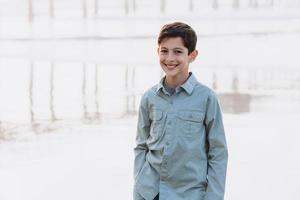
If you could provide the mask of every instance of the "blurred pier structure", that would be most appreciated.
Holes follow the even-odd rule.
[[[202,77],[205,84],[214,89],[219,96],[224,112],[235,113],[250,112],[252,100],[263,98],[270,98],[282,95],[293,96],[296,98],[300,98],[300,74],[299,70],[291,69],[243,69],[229,68],[220,70],[212,68],[196,69],[193,70],[196,76],[200,76],[200,82]],[[123,87],[115,91],[124,90],[124,93],[117,95],[113,92],[110,94],[102,94],[97,87],[99,84],[98,78],[95,79],[94,94],[89,97],[85,94],[84,90],[87,90],[87,86],[83,84],[83,119],[91,118],[89,119],[97,118],[98,120],[101,113],[98,108],[104,106],[110,107],[110,99],[118,98],[124,100],[120,102],[123,106],[115,112],[116,115],[136,115],[140,98],[144,91],[148,89],[151,85],[146,83],[151,82],[155,84],[154,80],[159,80],[161,77],[161,73],[151,74],[152,78],[145,77],[145,73],[148,69],[142,66],[134,66],[127,64],[123,67],[121,66],[115,70],[120,74],[124,73],[124,79],[118,80],[112,77],[110,82],[106,83],[109,85],[103,85],[104,88],[110,88],[110,84],[116,84]],[[87,105],[86,98],[94,98],[96,102],[90,101],[90,105],[93,115],[88,115],[86,109]],[[106,98],[108,105],[102,105],[99,102],[99,97]],[[229,75],[225,82],[221,76],[224,76],[224,72]],[[201,70],[205,70],[205,77],[203,77]],[[100,66],[106,67],[102,64],[96,64],[97,68]],[[86,65],[82,65],[85,72],[86,70]],[[84,75],[83,83],[87,81]],[[153,66],[149,68],[155,68],[159,66]],[[98,74],[96,70],[95,77]]]
[[[296,0],[281,1],[277,0],[209,0],[211,1],[203,0],[155,0],[151,1],[147,0],[112,0],[110,1],[98,0],[28,0],[24,1],[18,0],[0,0],[0,19],[8,17],[19,18],[27,18],[31,24],[36,18],[43,18],[47,17],[53,20],[67,18],[81,18],[85,19],[111,16],[124,16],[129,15],[148,16],[152,16],[176,13],[180,16],[187,13],[194,14],[209,10],[226,10],[230,9],[235,10],[263,9],[270,8],[268,9],[287,7],[300,7],[300,2]]]
[[[233,34],[241,34],[241,32],[245,32],[253,34],[268,34],[259,27],[254,30],[248,30],[247,24],[257,24],[255,20],[274,20],[264,27],[275,34],[283,29],[282,24],[277,25],[278,21],[285,19],[296,19],[300,18],[300,0],[294,0],[283,1],[269,0],[193,0],[156,0],[152,1],[146,0],[113,0],[109,1],[99,0],[23,0],[0,0],[0,40],[13,39],[19,40],[32,39],[40,39],[91,38],[110,38],[115,36],[122,37],[153,37],[162,23],[177,20],[181,20],[191,23],[198,31],[199,35],[210,37],[209,33],[219,34],[223,34],[222,31],[228,35],[228,31],[232,30]],[[237,20],[244,20],[244,26],[238,29],[235,24]],[[288,23],[285,31],[297,31],[300,29],[289,29],[290,25]],[[233,21],[234,27],[226,27],[231,19]],[[200,23],[199,27],[193,25]],[[135,25],[127,25],[131,23]]]
[[[35,128],[43,121],[54,123],[60,120],[80,120],[86,124],[100,123],[106,118],[116,118],[136,115],[142,93],[152,85],[156,84],[163,74],[159,67],[155,53],[157,33],[162,24],[176,20],[181,20],[191,24],[197,31],[199,37],[200,59],[193,64],[198,67],[191,69],[201,81],[216,91],[219,96],[224,112],[233,113],[251,112],[253,102],[263,98],[271,98],[279,96],[300,99],[300,81],[299,62],[297,52],[299,52],[300,0],[277,1],[273,0],[164,0],[113,0],[109,1],[99,0],[0,0],[0,129],[5,122],[30,123]]]
[[[102,117],[117,118],[136,114],[141,96],[151,85],[155,84],[160,80],[162,73],[158,66],[141,66],[129,64],[111,66],[100,63],[92,63],[88,62],[69,64],[68,68],[64,63],[48,61],[42,62],[30,60],[23,71],[27,71],[28,77],[26,73],[17,75],[18,79],[27,80],[27,86],[23,84],[15,82],[14,84],[17,89],[14,93],[21,94],[27,94],[29,106],[27,110],[23,108],[22,114],[24,118],[28,117],[27,121],[31,122],[35,127],[41,120],[52,122],[59,120],[72,119],[80,119],[84,123],[101,123]],[[242,113],[251,111],[251,103],[262,98],[271,98],[279,96],[286,96],[300,99],[300,71],[295,69],[271,69],[267,68],[263,69],[256,68],[246,69],[241,69],[232,67],[224,68],[208,67],[204,68],[196,68],[192,70],[199,79],[202,82],[215,90],[220,98],[222,108],[225,113]],[[13,107],[27,107],[27,102],[21,99],[14,99],[14,105],[9,100],[6,105],[0,105],[11,112],[11,115],[19,115],[18,110],[14,110]],[[10,96],[10,90],[0,91],[5,96]],[[5,74],[1,74],[1,77],[9,76],[9,70],[3,70]],[[2,120],[7,121],[4,116],[2,114]],[[12,80],[4,80],[8,82]]]
[[[268,68],[264,69],[248,69],[238,70],[234,68],[229,70],[230,76],[231,77],[228,83],[218,83],[218,78],[220,81],[225,74],[219,73],[219,76],[214,70],[212,77],[212,83],[211,87],[219,94],[220,102],[224,112],[233,113],[251,112],[251,102],[257,100],[265,98],[272,98],[280,96],[287,98],[291,98],[300,99],[300,71],[295,69],[272,69]]]
[[[139,94],[135,90],[136,87],[135,86],[136,79],[135,72],[135,67],[131,67],[127,65],[126,67],[125,78],[125,85],[126,95],[125,100],[126,104],[125,115],[129,115],[136,114],[137,112],[136,108],[137,106],[137,100],[136,100]]]

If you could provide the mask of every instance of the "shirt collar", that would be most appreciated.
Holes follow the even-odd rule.
[[[189,77],[186,81],[186,82],[179,86],[178,88],[182,88],[183,89],[190,95],[192,94],[194,88],[197,83],[197,79],[196,78],[192,72],[189,72],[190,76]],[[165,78],[165,75],[160,81],[157,86],[156,91],[157,94],[160,90],[165,90],[164,85],[163,87],[163,82]],[[176,90],[177,92],[177,89]]]
[[[165,75],[160,81],[157,86],[156,91],[157,94],[160,90],[164,89],[163,83],[165,78]]]
[[[194,73],[190,72],[190,75],[188,79],[185,83],[180,86],[182,88],[190,95],[192,94],[194,88],[197,83],[198,82],[196,78],[193,74]]]

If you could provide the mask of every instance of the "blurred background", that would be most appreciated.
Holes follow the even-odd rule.
[[[133,173],[133,150],[135,141],[137,114],[140,98],[144,91],[158,82],[163,75],[158,62],[157,53],[157,35],[162,25],[176,21],[186,22],[194,28],[198,35],[198,44],[199,58],[191,65],[191,69],[199,81],[214,89],[218,93],[224,116],[224,121],[229,151],[229,160],[225,200],[283,200],[294,200],[300,198],[300,158],[297,153],[300,149],[300,133],[298,125],[300,117],[300,0],[114,0],[0,0],[0,200],[105,199],[132,199]]]

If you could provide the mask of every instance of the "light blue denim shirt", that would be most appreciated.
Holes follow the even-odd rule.
[[[222,119],[222,115],[216,94],[210,89],[197,81],[196,77],[191,73],[187,81],[176,89],[174,94],[170,96],[163,85],[164,79],[158,84],[147,91],[142,97],[139,110],[138,119],[135,153],[134,169],[134,200],[153,200],[155,196],[159,193],[159,200],[224,200],[225,182],[228,154]]]

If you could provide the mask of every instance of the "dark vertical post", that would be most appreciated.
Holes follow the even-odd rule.
[[[137,0],[133,0],[133,12],[135,13],[137,8],[136,1]]]
[[[51,19],[55,18],[54,17],[54,0],[49,0],[49,14]]]
[[[96,63],[95,68],[95,101],[96,111],[95,115],[97,116],[95,116],[97,120],[100,120],[99,104],[99,99],[98,84],[98,66]]]
[[[131,110],[132,108],[132,113],[135,114],[136,112],[135,107],[136,109],[135,103],[136,105],[136,95],[133,91],[132,95],[132,106]],[[135,75],[136,71],[134,66],[133,68],[132,75],[132,84],[131,86],[133,90],[134,92],[135,90],[134,91],[135,86]]]
[[[166,1],[165,0],[161,0],[160,7],[160,9],[161,13],[165,13],[165,9],[166,5],[165,7]]]
[[[82,0],[82,6],[83,18],[87,18],[87,1],[86,0]]]
[[[213,73],[213,77],[212,80],[213,78],[212,83],[212,87],[215,91],[216,90],[218,89],[218,84],[217,77],[216,73]]]
[[[129,14],[129,0],[125,0],[124,4],[125,8],[125,13],[126,15]]]
[[[33,95],[33,91],[34,77],[34,65],[33,61],[30,61],[30,68],[29,85],[29,94],[30,110],[30,119],[31,125],[33,125],[35,120],[34,111],[33,107],[34,107]]]
[[[125,114],[126,116],[129,112],[129,69],[128,65],[126,65],[125,78],[125,82],[126,98],[126,109]]]
[[[98,1],[99,0],[94,0],[94,14],[97,15],[98,13],[98,5],[99,7],[98,3],[99,4]]]
[[[53,122],[57,119],[55,114],[54,107],[54,63],[51,62],[50,80],[50,107],[51,117],[51,121]]]
[[[83,63],[83,72],[82,87],[82,95],[83,111],[83,118],[86,119],[87,117],[87,112],[86,97],[86,65],[87,64]]]
[[[258,3],[257,0],[250,0],[249,2],[249,6],[252,7],[257,8],[258,7]]]
[[[238,9],[240,6],[239,0],[233,0],[232,6],[234,9]]]
[[[28,19],[30,23],[33,22],[33,0],[28,0]]]
[[[239,82],[238,75],[236,74],[233,75],[232,84],[232,89],[233,93],[238,93],[239,87]]]
[[[220,7],[219,6],[218,0],[213,0],[213,5],[212,6],[214,10],[216,10]]]
[[[189,3],[189,8],[190,12],[193,12],[194,8],[194,4],[193,0],[190,0]]]

